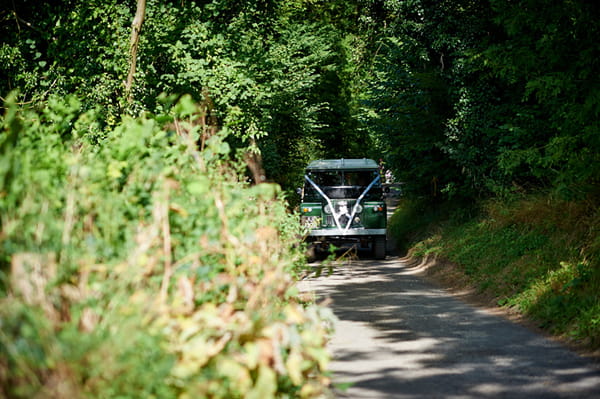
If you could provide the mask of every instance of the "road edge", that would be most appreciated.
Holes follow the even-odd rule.
[[[436,255],[427,255],[423,257],[417,257],[413,255],[409,253],[399,257],[399,261],[405,263],[408,269],[412,270],[421,277],[460,300],[494,315],[500,316],[507,320],[520,325],[547,338],[559,343],[581,356],[600,366],[600,350],[591,350],[583,344],[563,335],[556,335],[545,329],[541,328],[537,322],[526,315],[513,308],[502,307],[497,304],[498,298],[488,294],[481,293],[469,280],[456,264]]]

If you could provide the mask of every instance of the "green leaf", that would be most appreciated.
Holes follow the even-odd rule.
[[[258,377],[256,382],[254,386],[248,393],[246,397],[248,399],[271,399],[275,397],[275,393],[277,388],[276,379],[276,375],[274,371],[269,367],[262,364],[259,369]]]
[[[298,386],[302,384],[303,380],[302,372],[303,358],[301,354],[295,349],[292,349],[286,361],[286,368],[288,372],[290,378],[293,384]]]
[[[208,180],[202,177],[203,176],[198,176],[198,178],[187,185],[187,189],[189,193],[195,196],[199,197],[207,193],[210,189]]]

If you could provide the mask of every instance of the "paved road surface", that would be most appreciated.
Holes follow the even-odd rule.
[[[398,258],[389,256],[385,261],[365,259],[336,267],[333,275],[302,281],[300,289],[307,291],[313,291],[321,298],[330,297],[333,301],[331,306],[338,319],[330,346],[335,358],[331,365],[335,383],[354,383],[347,391],[337,390],[337,398],[405,398],[409,399],[424,398],[474,399],[489,398],[600,398],[600,369],[589,361],[576,355],[558,344],[504,319],[462,302],[448,293],[428,283]]]

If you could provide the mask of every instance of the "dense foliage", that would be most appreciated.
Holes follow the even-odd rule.
[[[385,23],[365,103],[371,111],[368,123],[396,174],[415,192],[422,195],[443,192],[469,198],[480,195],[499,194],[537,187],[552,187],[568,197],[580,197],[598,189],[600,166],[600,132],[599,125],[600,101],[598,23],[599,9],[587,0],[575,0],[554,3],[536,0],[446,1],[411,0],[403,1],[386,1],[381,23]]]
[[[98,129],[98,112],[82,110],[82,104],[74,97],[59,99],[52,96],[42,111],[20,110],[11,102],[3,120],[0,219],[2,230],[2,296],[0,300],[0,397],[40,397],[191,397],[224,398],[315,397],[322,393],[328,382],[324,374],[329,356],[325,349],[327,310],[298,302],[292,276],[301,259],[299,253],[293,250],[299,226],[280,199],[278,187],[267,183],[249,187],[238,180],[235,166],[226,161],[230,149],[221,132],[208,138],[201,153],[193,145],[203,132],[196,104],[185,96],[169,113],[121,120],[99,145],[89,131]]]
[[[122,84],[129,66],[128,39],[135,5],[111,0],[84,2],[79,0],[47,1],[33,8],[28,0],[20,0],[2,14],[0,29],[4,39],[0,51],[3,97],[13,88],[21,88],[21,102],[44,100],[51,93],[78,93],[86,108],[100,105],[107,124],[115,123],[122,111],[155,110],[159,93],[189,93],[198,101],[211,98],[211,115],[234,132],[228,143],[237,148],[260,148],[267,178],[281,183],[288,191],[300,182],[298,171],[310,159],[318,157],[382,157],[410,191],[420,195],[472,197],[493,194],[502,194],[535,187],[553,187],[566,196],[581,196],[598,188],[599,142],[599,77],[598,8],[586,0],[571,0],[563,4],[534,0],[504,1],[359,0],[326,2],[302,0],[243,2],[224,0],[148,2],[139,48],[132,104],[125,101]]]
[[[3,11],[0,28],[5,38],[0,53],[1,92],[4,97],[12,88],[20,88],[20,101],[28,102],[44,101],[49,94],[77,93],[85,108],[99,107],[104,114],[104,121],[112,126],[123,112],[136,115],[140,111],[160,108],[157,98],[162,93],[190,94],[198,103],[209,99],[210,116],[218,125],[230,128],[229,144],[243,150],[248,147],[261,149],[266,176],[290,190],[302,182],[298,171],[311,159],[322,156],[361,156],[365,154],[366,132],[360,133],[355,127],[348,104],[350,100],[344,33],[336,25],[351,24],[337,14],[355,18],[356,6],[342,2],[326,5],[304,0],[243,2],[227,0],[195,1],[148,1],[137,56],[137,70],[131,93],[132,101],[127,102],[123,85],[129,66],[129,31],[135,8],[133,4],[114,0],[92,1],[47,1],[34,8],[28,0],[14,1],[14,9]]]

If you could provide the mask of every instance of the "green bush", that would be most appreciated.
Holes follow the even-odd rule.
[[[399,249],[406,250],[422,235],[431,222],[431,218],[424,217],[427,212],[426,205],[421,201],[413,199],[403,198],[398,203],[394,212],[390,218],[388,227],[390,234],[397,243]]]
[[[427,239],[439,229],[442,225],[450,223],[459,223],[465,220],[469,220],[477,212],[477,208],[471,202],[467,205],[456,202],[437,202],[425,198],[403,197],[398,203],[394,212],[390,218],[388,228],[392,237],[397,242],[398,248],[404,251],[408,250],[421,241]]]
[[[329,310],[298,301],[292,275],[303,259],[296,246],[299,225],[287,212],[278,186],[266,184],[247,186],[239,180],[222,131],[207,138],[203,152],[195,150],[203,128],[197,106],[186,96],[167,114],[123,119],[115,128],[104,132],[95,111],[83,112],[77,98],[52,99],[44,110],[24,109],[7,102],[0,142],[0,223],[2,289],[0,299],[0,396],[10,398],[41,397],[222,398],[317,397],[327,389],[328,380],[324,375],[329,357],[325,347]]]

